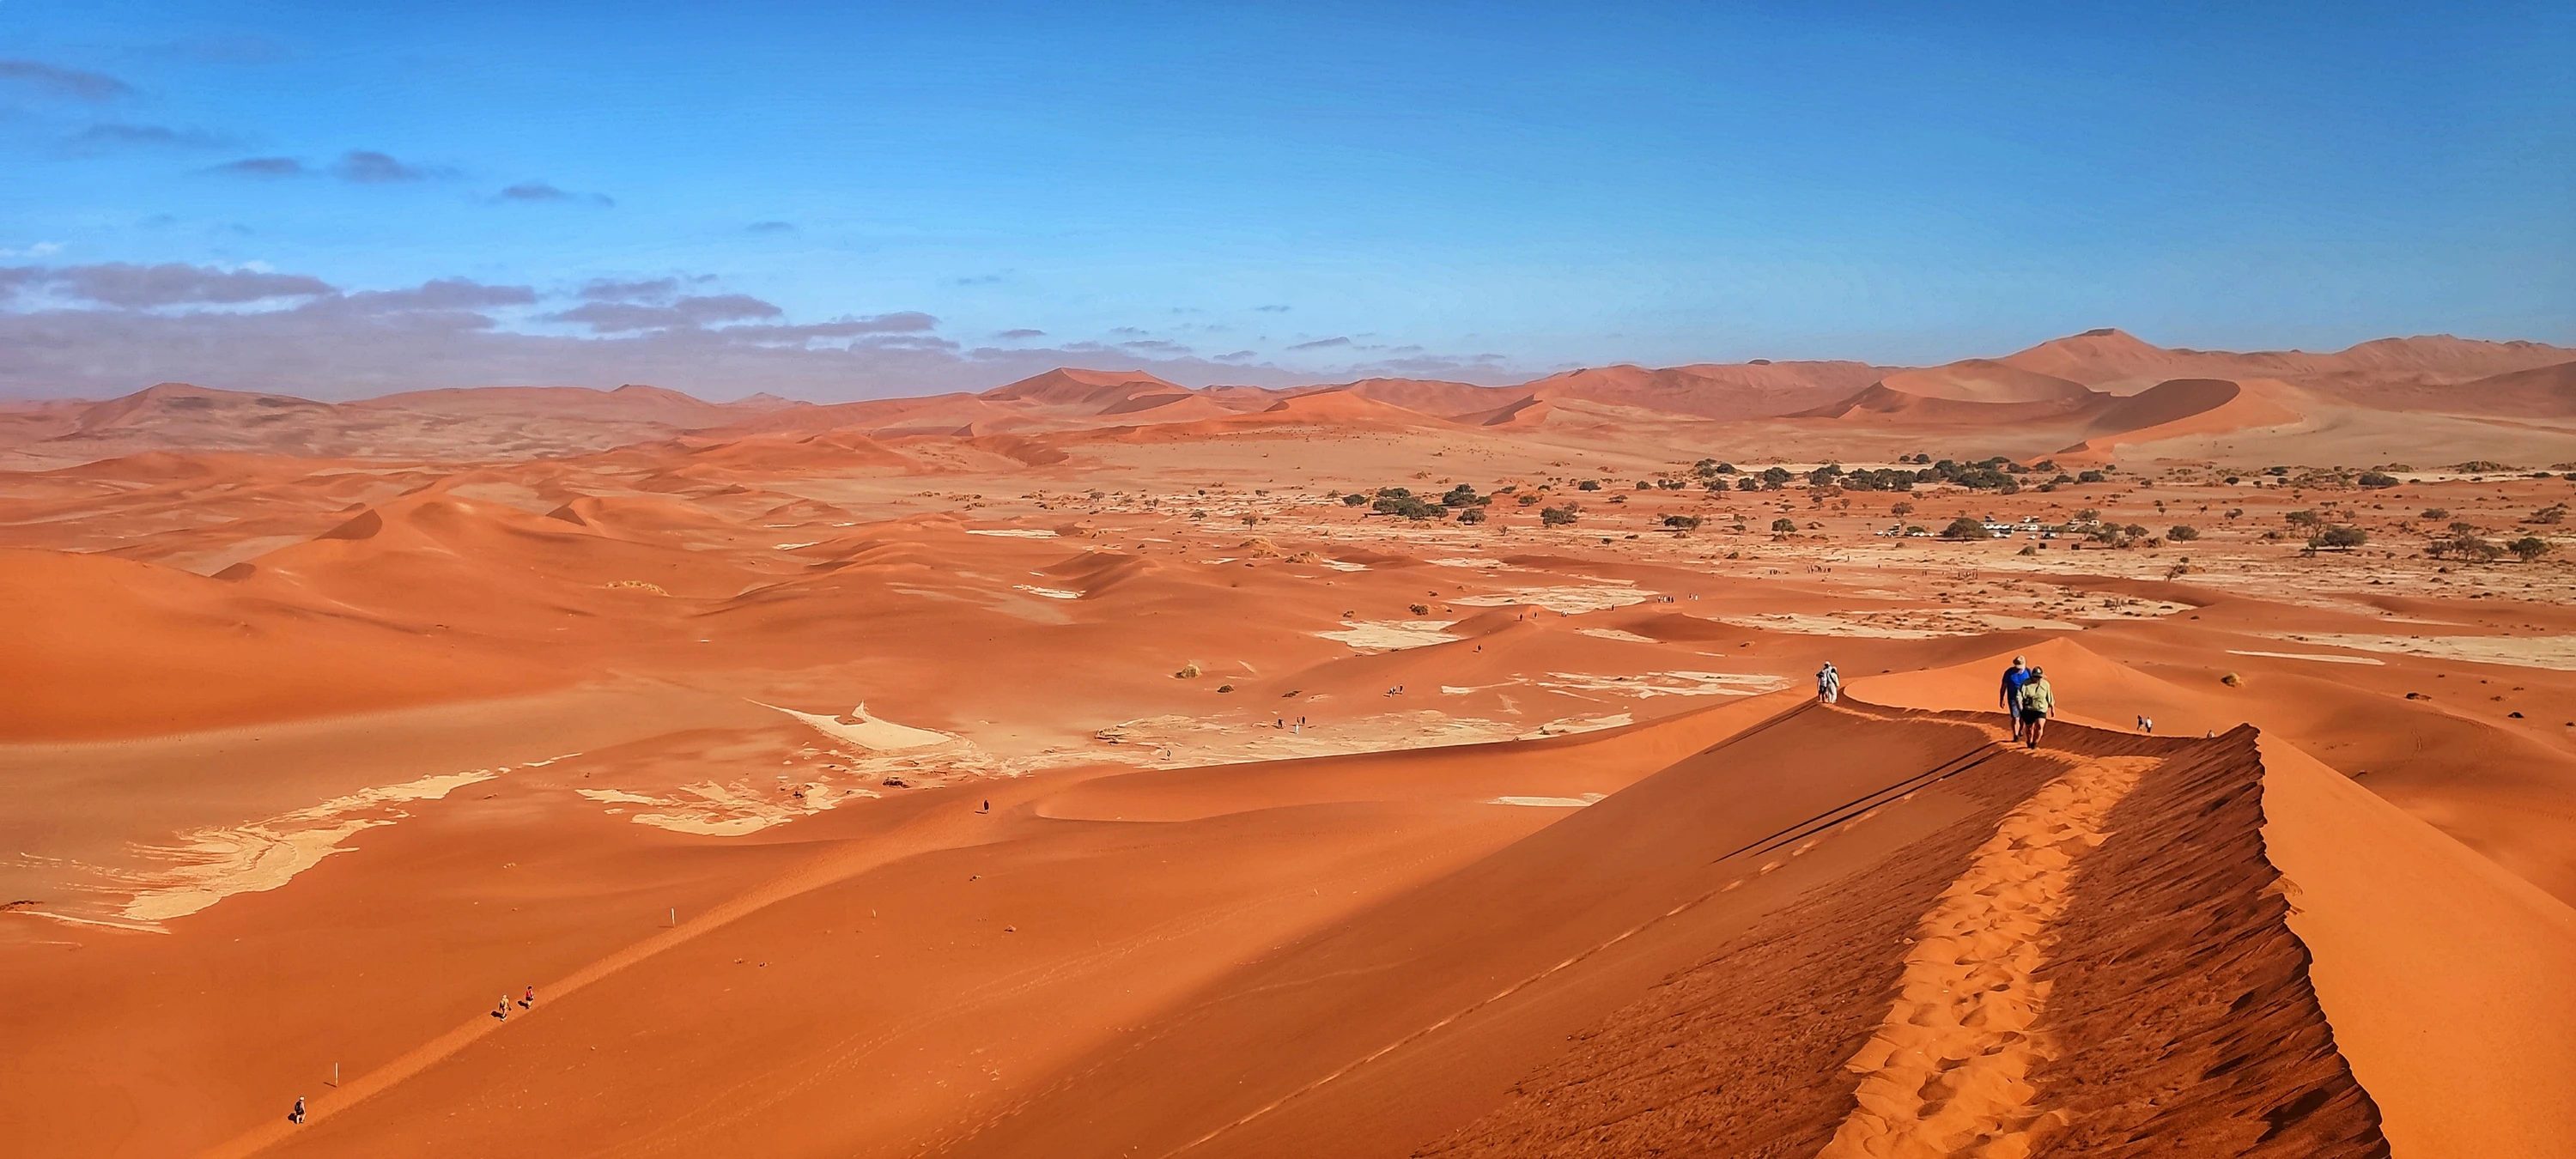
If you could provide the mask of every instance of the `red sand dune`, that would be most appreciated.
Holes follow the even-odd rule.
[[[1,734],[10,739],[141,735],[501,693],[553,685],[561,679],[538,662],[469,637],[428,635],[374,618],[325,615],[263,597],[250,587],[151,564],[68,553],[0,550],[0,601],[23,612],[10,617],[10,660],[0,678]]]
[[[1480,386],[1450,381],[1385,378],[1370,378],[1343,384],[1300,390],[1294,393],[1319,393],[1325,391],[1343,391],[1420,413],[1448,416],[1457,416],[1489,411],[1527,397],[1529,392],[1521,388]]]
[[[1907,423],[2001,426],[2084,417],[2106,405],[2110,398],[2074,382],[1986,360],[1970,360],[1941,367],[1892,373],[1842,401],[1800,412],[1788,417]]]
[[[978,396],[989,400],[1027,402],[1041,405],[1083,409],[1092,412],[1141,397],[1188,394],[1188,389],[1142,371],[1099,371],[1059,368],[984,392]]]
[[[490,387],[402,392],[365,400],[348,405],[450,415],[509,415],[656,423],[682,429],[720,426],[740,421],[748,415],[792,406],[787,400],[765,395],[730,403],[710,403],[681,392],[645,385],[629,384],[607,391],[578,387]]]
[[[2576,351],[2533,342],[2488,342],[2441,335],[2376,339],[2335,352],[2271,351],[2243,353],[2160,348],[2113,328],[2048,341],[1996,361],[2123,394],[2173,377],[2276,378],[2325,390],[2392,379],[2412,383],[2449,383],[2576,360]]]
[[[2212,379],[2175,379],[2112,403],[2091,418],[2086,438],[2059,453],[2081,457],[2108,455],[2121,444],[2298,424],[2306,418],[2300,407],[2304,400],[2298,392],[2282,383],[2258,381],[2243,383]]]
[[[2348,401],[2367,401],[2369,405],[2385,409],[2522,418],[2576,418],[2576,360],[2530,369],[2509,372],[2457,383],[2344,388],[2337,393]]]
[[[168,389],[39,415],[119,433],[0,477],[1,992],[0,1089],[9,1154],[1243,1155],[2058,1154],[2553,1156],[2576,1129],[2562,1054],[2576,1020],[2576,659],[2564,558],[2417,558],[2451,523],[2563,545],[2568,482],[2545,466],[2565,377],[2532,346],[2410,339],[2316,357],[2162,351],[2114,331],[1922,371],[1833,363],[1588,369],[1508,388],[1398,379],[1279,391],[1065,369],[983,394],[762,410],[651,392],[430,392],[371,406]],[[1714,491],[1692,464],[1813,466],[1805,456],[2046,449],[2123,455],[2106,481],[1997,492]],[[2225,476],[2315,458],[2455,464],[2510,436],[2515,461],[2364,492],[2321,474],[2257,488]],[[2049,668],[2062,708],[2038,751],[2001,742],[1992,681],[2015,652]],[[1465,484],[1495,498],[1479,524],[1378,514],[1342,495]],[[1962,543],[1872,533],[1964,514],[2066,528]],[[2364,552],[2301,554],[2296,510],[2369,528]],[[2372,410],[2468,390],[2510,413]],[[2079,508],[2149,532],[2117,550],[2076,526]],[[1829,658],[1849,675],[1844,704],[1813,704],[1807,680]],[[2220,433],[2231,457],[2145,461]]]

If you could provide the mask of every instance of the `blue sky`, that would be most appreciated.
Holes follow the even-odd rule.
[[[826,398],[990,385],[1051,363],[1146,366],[1189,381],[1309,381],[1385,371],[1501,382],[1577,364],[1831,357],[1919,363],[2002,351],[2106,324],[2173,346],[2316,349],[2411,332],[2576,343],[2576,7],[2500,4],[2469,12],[2363,5],[1118,5],[192,4],[0,0],[0,269],[0,393],[110,395],[160,377],[333,396],[488,381],[657,382],[722,397],[763,389]]]

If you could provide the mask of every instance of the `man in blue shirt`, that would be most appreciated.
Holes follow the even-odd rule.
[[[2014,741],[2019,742],[2024,739],[2019,700],[2019,694],[2022,687],[2030,678],[2031,671],[2026,665],[2025,657],[2016,655],[2003,675],[2000,690],[2001,706],[2011,721]]]

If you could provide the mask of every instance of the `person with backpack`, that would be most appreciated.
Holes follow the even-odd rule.
[[[2020,690],[2031,674],[2024,657],[2016,655],[2002,677],[2000,692],[2001,705],[2010,722],[2015,743],[2023,740],[2019,700]]]
[[[2019,721],[2023,739],[2028,748],[2037,749],[2047,720],[2054,715],[2054,702],[2053,691],[2042,668],[2034,667],[2018,692]]]
[[[1841,686],[1841,677],[1829,660],[1823,666],[1817,674],[1818,695],[1821,702],[1827,704],[1837,704]]]

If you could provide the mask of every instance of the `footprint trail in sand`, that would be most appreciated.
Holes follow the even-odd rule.
[[[1911,1159],[1956,1156],[2002,1159],[2026,1155],[2053,1118],[2034,1109],[2028,1071],[2049,1054],[2044,1038],[2034,1033],[2050,986],[2033,976],[2046,959],[2050,928],[2068,906],[2079,858],[2108,839],[2104,820],[2157,760],[2138,756],[2085,760],[2014,809],[1921,922],[1900,976],[1900,992],[1883,1022],[1845,1069],[1863,1076],[1854,1096],[1858,1104],[1818,1159]]]

